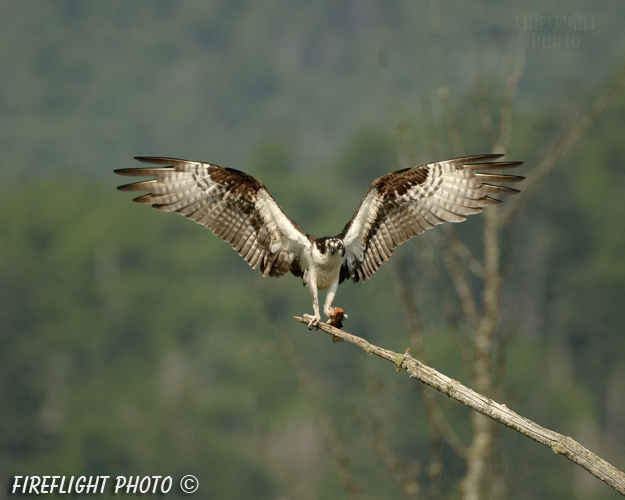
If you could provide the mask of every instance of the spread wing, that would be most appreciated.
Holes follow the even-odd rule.
[[[240,171],[206,163],[167,158],[137,157],[140,162],[155,164],[161,167],[119,169],[114,172],[124,176],[153,177],[153,179],[120,186],[120,191],[149,191],[132,201],[148,204],[158,210],[176,212],[206,227],[227,242],[254,268],[260,267],[263,276],[279,276],[293,269],[300,274],[299,259],[302,251],[310,246],[309,240],[300,227],[287,217],[260,180]]]
[[[369,278],[400,244],[434,226],[444,222],[462,222],[468,215],[481,212],[485,206],[502,204],[500,200],[490,197],[501,194],[517,194],[518,190],[500,186],[496,184],[522,181],[524,177],[491,173],[491,171],[516,167],[523,162],[492,162],[504,155],[481,155],[436,162],[394,172],[378,178],[371,184],[355,214],[339,236],[344,241],[347,251],[346,261],[341,271],[341,281],[349,277],[355,282]],[[490,173],[477,173],[480,169]]]

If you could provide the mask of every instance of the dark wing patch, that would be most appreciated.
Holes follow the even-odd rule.
[[[367,279],[387,260],[398,245],[434,226],[444,222],[462,222],[469,215],[481,212],[485,206],[497,205],[502,202],[490,195],[515,194],[520,191],[497,184],[523,181],[524,177],[494,173],[478,173],[477,170],[501,170],[519,166],[523,162],[493,162],[504,155],[481,155],[431,163],[387,174],[377,179],[372,183],[355,214],[339,235],[344,241],[347,249],[347,258],[341,273],[341,281],[349,276],[355,282]]]
[[[293,264],[299,269],[298,259],[303,246],[309,242],[299,227],[285,215],[261,181],[243,172],[206,163],[167,158],[137,157],[140,162],[164,165],[160,167],[119,169],[114,172],[124,176],[154,177],[154,179],[128,184],[117,188],[122,191],[149,191],[149,193],[134,199],[136,203],[150,204],[154,208],[161,211],[176,212],[206,227],[229,244],[254,268],[260,267],[263,276],[279,276],[291,270]]]

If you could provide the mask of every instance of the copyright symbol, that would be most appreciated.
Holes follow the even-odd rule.
[[[183,492],[188,493],[194,493],[198,489],[199,485],[198,479],[192,475],[186,475],[181,479],[180,483],[180,487]]]

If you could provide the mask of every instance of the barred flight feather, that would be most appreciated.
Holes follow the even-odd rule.
[[[206,227],[227,242],[254,268],[260,267],[263,275],[279,276],[289,271],[292,264],[300,255],[291,248],[308,244],[308,239],[301,229],[286,216],[259,180],[245,173],[211,164],[168,158],[136,157],[141,162],[163,165],[158,167],[119,169],[115,171],[118,175],[138,177],[142,176],[155,178],[118,187],[122,191],[149,191],[148,193],[133,200],[137,203],[151,204],[153,208],[161,211],[176,212]],[[279,242],[275,250],[270,249],[272,240]],[[272,214],[271,218],[262,216],[268,212]],[[267,194],[258,196],[263,192]]]
[[[498,185],[498,183],[513,183],[522,181],[524,177],[494,173],[481,173],[476,170],[499,170],[517,167],[522,162],[496,162],[502,155],[480,155],[427,164],[385,175],[373,181],[354,216],[338,236],[344,241],[349,254],[354,257],[345,261],[342,278],[349,276],[355,283],[369,278],[400,244],[442,222],[462,222],[469,215],[479,213],[487,206],[501,204],[500,200],[489,196],[517,194],[518,190]]]

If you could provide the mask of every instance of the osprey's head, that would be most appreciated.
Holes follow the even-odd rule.
[[[338,253],[341,257],[345,255],[345,246],[343,242],[340,238],[332,237],[326,237],[318,240],[317,245],[318,243],[319,251],[323,254],[329,252],[332,256]]]

